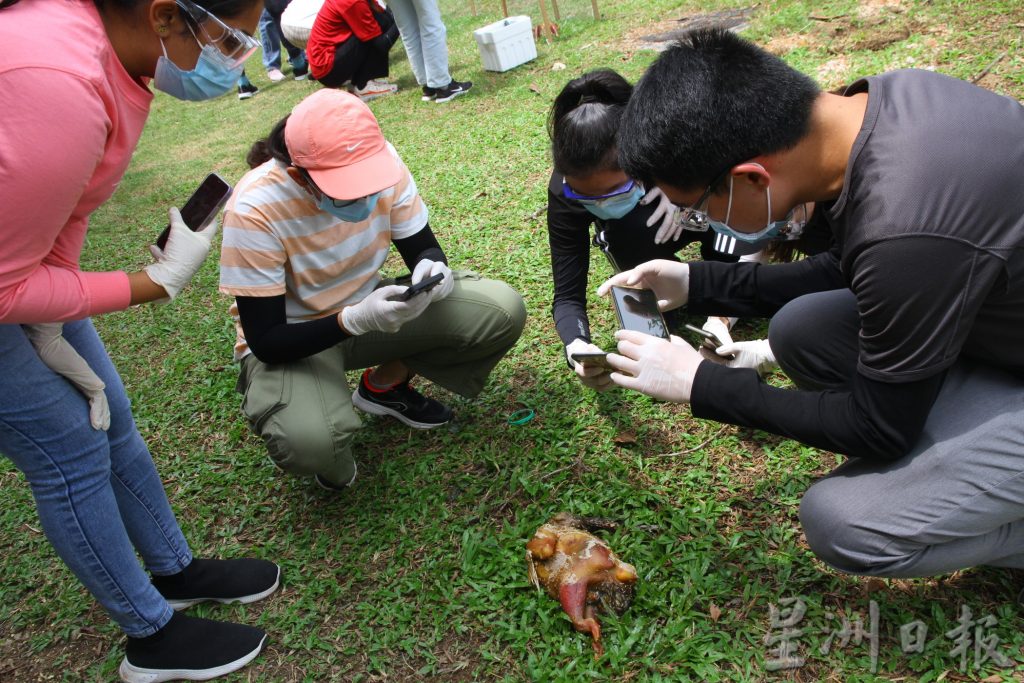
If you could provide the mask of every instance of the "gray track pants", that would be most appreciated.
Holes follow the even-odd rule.
[[[962,357],[949,371],[916,445],[900,460],[883,463],[851,459],[809,488],[801,503],[800,516],[809,545],[822,560],[841,571],[856,574],[895,577],[927,576],[979,565],[1024,568],[1024,380]],[[856,366],[859,321],[853,294],[848,289],[803,296],[781,309],[771,321],[770,344],[782,367],[798,386],[809,389],[842,388],[852,379]]]

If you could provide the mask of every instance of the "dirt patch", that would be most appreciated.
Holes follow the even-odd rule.
[[[644,26],[627,34],[621,44],[621,49],[627,52],[644,49],[664,50],[672,41],[676,40],[686,33],[698,29],[715,27],[739,31],[745,28],[757,7],[747,7],[721,10],[716,12],[687,15]]]

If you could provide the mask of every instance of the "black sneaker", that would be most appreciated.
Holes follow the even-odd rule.
[[[422,88],[422,101],[426,102],[434,100],[437,97],[438,89],[434,88],[424,85]]]
[[[258,93],[258,88],[254,85],[250,83],[246,84],[238,85],[238,99],[241,100],[249,99]]]
[[[309,76],[309,68],[308,63],[306,66],[298,69],[293,69],[293,76],[294,80],[299,81],[307,80]]]
[[[120,679],[126,683],[158,683],[175,680],[208,680],[241,669],[258,655],[266,640],[266,633],[259,628],[227,622],[220,622],[174,613],[170,621],[153,635],[143,638],[127,638],[126,655],[119,668]]]
[[[365,412],[378,415],[390,415],[411,427],[419,429],[428,429],[438,427],[450,421],[452,417],[451,410],[439,402],[424,396],[412,388],[408,380],[383,391],[373,390],[368,387],[368,376],[371,370],[366,370],[360,380],[358,389],[352,396],[354,406]]]
[[[456,97],[467,93],[472,88],[472,82],[468,81],[464,82],[459,82],[452,80],[448,85],[441,88],[436,89],[436,94],[434,101],[438,103],[448,102]]]
[[[239,602],[245,604],[261,600],[276,591],[280,583],[280,568],[273,562],[257,559],[241,558],[228,560],[206,559],[195,559],[181,572],[167,576],[152,576],[152,583],[174,610],[183,609],[204,601],[227,603]]]

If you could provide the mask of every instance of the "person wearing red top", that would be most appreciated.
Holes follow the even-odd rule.
[[[388,52],[400,34],[391,14],[373,0],[326,0],[316,17],[307,45],[307,55],[313,77],[326,87],[337,88],[350,86],[364,101],[397,90],[394,85],[375,80],[388,75]]]

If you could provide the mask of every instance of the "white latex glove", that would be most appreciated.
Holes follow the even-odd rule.
[[[701,328],[715,335],[723,345],[733,344],[729,327],[723,322],[721,318],[712,316],[708,318]],[[714,349],[714,344],[707,340],[703,345]]]
[[[682,225],[678,220],[678,208],[663,194],[659,188],[655,187],[648,191],[640,201],[643,206],[657,201],[658,205],[645,224],[649,227],[659,224],[654,240],[656,244],[677,240],[682,230]]]
[[[573,365],[574,370],[582,384],[598,391],[604,391],[612,387],[610,376],[610,371],[603,367],[590,365],[586,366],[572,359],[572,354],[579,353],[603,353],[602,349],[580,338],[578,338],[565,347],[566,359]]]
[[[601,296],[606,296],[612,286],[622,286],[653,290],[658,298],[658,306],[661,311],[671,310],[686,304],[688,297],[689,271],[688,264],[669,260],[659,259],[646,262],[630,270],[624,271],[613,276],[600,285],[596,293]]]
[[[344,308],[339,315],[343,327],[349,334],[356,336],[372,331],[377,331],[389,333],[397,332],[403,324],[417,317],[426,309],[430,302],[430,297],[425,294],[414,297],[408,301],[402,301],[398,299],[405,291],[406,287],[398,285],[388,285],[374,290],[365,298],[356,304]]]
[[[617,385],[638,391],[654,398],[685,404],[690,401],[694,376],[698,367],[703,360],[698,352],[681,339],[673,335],[670,340],[634,331],[620,330],[616,332],[619,354],[608,354],[609,363],[618,370],[610,375],[611,381]]]
[[[90,407],[90,422],[93,428],[99,430],[107,430],[110,425],[110,416],[109,405],[104,392],[105,384],[93,371],[81,356],[62,335],[63,323],[47,323],[22,326],[26,334],[43,363],[52,370],[68,379],[88,400]]]
[[[437,301],[446,298],[452,291],[454,287],[454,277],[451,270],[444,262],[427,259],[422,259],[416,265],[413,271],[411,280],[412,284],[417,284],[425,278],[441,273],[445,278],[428,292],[415,298],[426,297],[431,302]]]
[[[210,249],[212,241],[220,226],[216,216],[198,231],[192,232],[184,222],[177,208],[172,207],[169,211],[171,230],[163,251],[155,245],[150,245],[150,250],[156,262],[146,267],[145,271],[153,282],[163,287],[170,298],[174,299],[196,273],[203,263]]]
[[[727,361],[725,365],[731,367],[755,369],[760,375],[764,375],[779,367],[767,339],[727,343],[715,350],[719,356],[736,355],[733,359]]]

